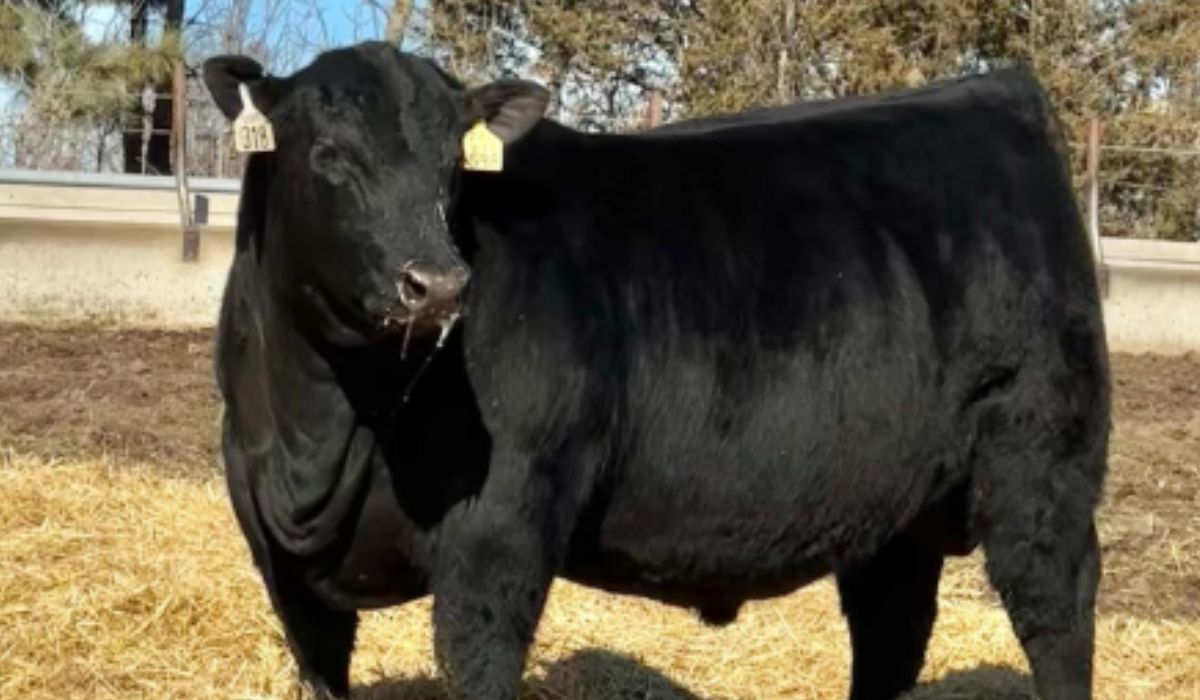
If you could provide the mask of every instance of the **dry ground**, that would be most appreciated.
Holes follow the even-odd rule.
[[[87,330],[53,331],[0,327],[0,698],[285,698],[293,693],[292,672],[275,623],[230,514],[215,462],[217,401],[212,386],[208,335]],[[1104,700],[1200,700],[1200,361],[1190,358],[1116,356],[1115,432],[1107,499],[1100,524],[1105,553],[1097,663],[1098,696]],[[526,695],[541,700],[601,700],[832,699],[845,697],[847,636],[827,581],[780,600],[749,605],[735,625],[711,630],[686,611],[557,584],[531,661]],[[977,558],[954,562],[942,584],[941,611],[922,686],[910,700],[1014,700],[1030,698],[1024,663],[1003,614],[981,579]],[[423,603],[367,615],[354,668],[359,697],[374,700],[443,700],[430,655],[428,609]]]

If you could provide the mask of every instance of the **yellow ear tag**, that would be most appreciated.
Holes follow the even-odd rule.
[[[235,149],[239,152],[245,153],[262,152],[270,152],[275,150],[275,141],[272,124],[254,105],[247,85],[242,83],[238,87],[243,108],[233,123],[234,141]]]
[[[480,121],[467,131],[463,138],[464,169],[468,170],[490,172],[501,172],[503,168],[503,141],[495,134],[489,130],[484,122]]]

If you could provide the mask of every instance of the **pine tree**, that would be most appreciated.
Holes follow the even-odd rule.
[[[0,73],[26,95],[30,122],[48,127],[73,122],[110,123],[125,119],[137,133],[126,134],[125,162],[127,172],[142,172],[141,156],[142,130],[141,107],[137,99],[143,85],[161,84],[169,80],[173,64],[181,54],[179,32],[168,32],[158,44],[152,46],[143,41],[118,44],[91,42],[73,18],[72,7],[66,1],[0,5]],[[170,173],[169,133],[151,134],[147,170]],[[156,109],[155,122],[169,131],[171,106],[169,101]],[[172,0],[182,16],[182,0]],[[165,123],[157,112],[165,110]],[[135,22],[133,33],[139,31]]]

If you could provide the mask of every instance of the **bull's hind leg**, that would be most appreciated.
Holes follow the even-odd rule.
[[[913,687],[923,664],[927,644],[936,617],[938,584],[944,557],[939,549],[910,532],[899,536],[866,562],[838,572],[837,578],[842,608],[849,626],[853,652],[850,700],[888,700]]]
[[[1103,479],[1107,441],[1107,396],[1102,379],[1092,389],[1078,388],[1073,392],[992,406],[982,417],[979,459],[973,479],[972,510],[985,549],[988,575],[1001,597],[1032,668],[1036,690],[1041,700],[1090,700],[1092,696],[1092,669],[1095,597],[1100,573],[1100,556],[1093,519]],[[1065,384],[1048,381],[1038,386],[1062,388]]]
[[[1027,527],[999,527],[984,538],[989,578],[1001,597],[1032,668],[1036,690],[1041,700],[1090,700],[1092,696],[1092,665],[1094,634],[1094,604],[1100,573],[1099,548],[1091,518],[1056,517],[1048,513],[1031,514]]]

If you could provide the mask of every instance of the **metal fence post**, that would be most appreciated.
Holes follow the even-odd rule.
[[[187,93],[185,67],[182,58],[175,63],[173,74],[172,135],[174,149],[174,161],[173,168],[175,176],[182,235],[182,257],[185,262],[194,262],[198,260],[200,243],[199,230],[192,215],[190,196],[187,178],[187,150],[186,127]]]
[[[1086,157],[1087,177],[1087,228],[1096,267],[1097,279],[1102,297],[1107,298],[1109,283],[1108,269],[1104,262],[1099,219],[1099,177],[1101,142],[1101,122],[1097,117],[1089,119]]]

